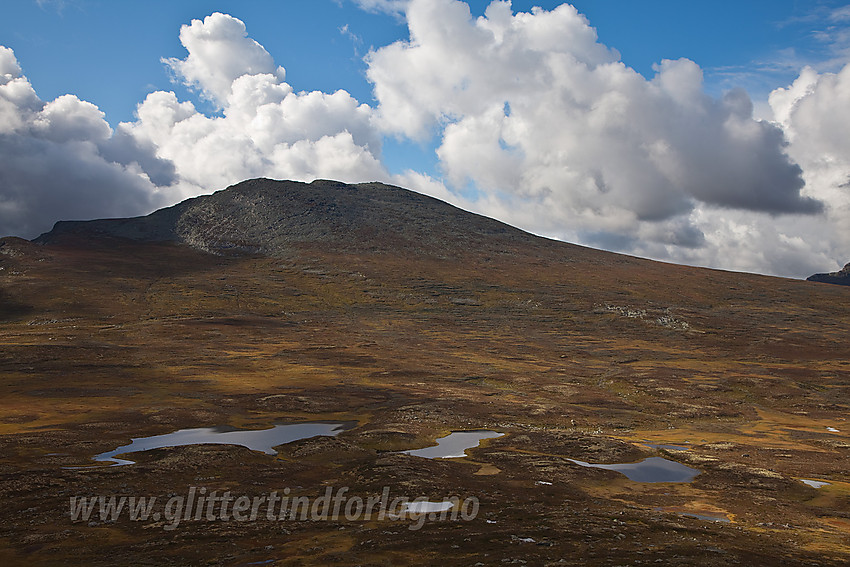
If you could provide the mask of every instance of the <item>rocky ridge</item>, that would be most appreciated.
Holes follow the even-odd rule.
[[[341,252],[399,252],[418,255],[452,256],[472,249],[502,254],[510,250],[510,243],[519,244],[545,240],[495,220],[465,211],[439,200],[401,188],[378,183],[346,184],[334,181],[320,180],[308,183],[253,178],[215,193],[190,199],[142,217],[85,221],[59,221],[50,232],[38,237],[35,242],[43,244],[61,243],[72,239],[111,237],[146,242],[173,242],[184,243],[205,251],[220,254],[259,254],[273,256],[287,255],[298,244],[317,244]]]
[[[850,285],[850,263],[848,263],[840,271],[828,273],[821,273],[815,274],[807,278],[807,281],[835,284],[838,285]]]

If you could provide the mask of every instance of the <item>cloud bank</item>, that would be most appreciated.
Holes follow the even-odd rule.
[[[152,208],[164,202],[160,190],[175,180],[174,165],[156,156],[154,147],[140,142],[124,128],[112,130],[97,107],[72,95],[64,95],[49,103],[39,99],[10,49],[0,46],[0,161],[0,225],[3,233],[34,236],[50,228],[56,220],[132,215]]]
[[[149,94],[137,109],[137,122],[125,125],[135,138],[156,147],[158,156],[175,164],[180,176],[182,194],[186,196],[202,193],[249,178],[261,176],[302,180],[324,177],[347,181],[388,178],[380,160],[381,136],[373,124],[373,111],[369,106],[358,102],[343,90],[328,94],[316,91],[296,93],[285,81],[285,73],[262,46],[248,37],[244,23],[229,15],[215,13],[202,20],[196,20],[181,29],[180,41],[189,53],[185,58],[164,60],[177,79],[192,87],[221,110],[221,116],[205,116],[189,101],[179,101],[175,93],[159,91]]]
[[[248,36],[244,22],[220,12],[183,26],[179,33],[186,57],[162,59],[172,75],[218,111],[207,114],[172,92],[155,91],[138,105],[136,120],[111,129],[98,108],[69,94],[47,103],[37,97],[10,50],[0,47],[0,152],[11,157],[0,162],[0,232],[34,236],[59,219],[138,214],[251,177],[393,181],[541,234],[665,260],[794,276],[837,268],[850,257],[849,197],[850,65],[835,75],[804,69],[795,83],[774,91],[769,100],[775,121],[755,120],[749,94],[737,89],[718,99],[705,94],[700,66],[686,59],[659,61],[653,77],[645,77],[622,63],[616,51],[600,43],[590,23],[570,5],[515,14],[509,2],[494,0],[481,18],[473,18],[466,3],[454,0],[357,0],[363,8],[402,14],[408,25],[410,38],[372,50],[365,60],[377,105],[361,104],[348,93],[296,92],[266,49]],[[391,176],[381,161],[381,142],[387,135],[412,140],[438,139],[439,171],[408,171]]]
[[[262,176],[309,181],[321,177],[352,181],[390,178],[380,162],[381,135],[373,125],[373,111],[341,90],[330,94],[319,92],[296,92],[285,81],[285,72],[262,46],[248,37],[244,22],[228,15],[216,13],[181,28],[180,39],[188,54],[184,59],[163,59],[176,80],[186,84],[221,111],[212,117],[199,112],[191,101],[180,101],[173,92],[153,91],[137,106],[137,120],[112,130],[97,107],[68,94],[46,104],[37,97],[10,49],[0,46],[0,152],[5,156],[0,166],[0,233],[32,237],[49,229],[56,220],[138,215],[249,178]]]
[[[381,48],[368,55],[368,76],[375,86],[379,122],[385,130],[414,138],[441,137],[437,153],[449,187],[475,186],[480,192],[475,208],[549,235],[658,257],[699,262],[710,258],[693,250],[707,247],[719,228],[705,219],[724,216],[731,210],[772,217],[781,214],[810,215],[822,212],[825,204],[804,192],[803,170],[789,158],[781,126],[753,119],[753,105],[745,91],[731,91],[719,101],[704,94],[701,69],[690,60],[662,61],[648,80],[622,63],[617,52],[599,43],[594,28],[571,6],[514,14],[509,2],[492,2],[482,17],[472,19],[467,4],[451,0],[412,1],[406,11],[411,39]]]

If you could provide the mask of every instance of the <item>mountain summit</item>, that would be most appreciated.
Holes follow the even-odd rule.
[[[469,250],[504,252],[509,243],[518,244],[542,239],[495,220],[465,211],[437,199],[404,189],[379,183],[346,184],[334,181],[318,180],[311,183],[255,179],[245,181],[215,193],[190,199],[142,217],[85,221],[60,221],[48,232],[34,240],[39,243],[61,243],[70,239],[110,237],[146,242],[163,241],[185,243],[202,250],[217,253],[255,253],[273,256],[283,255],[299,244],[317,244],[341,252],[397,252],[432,255],[457,255]]]

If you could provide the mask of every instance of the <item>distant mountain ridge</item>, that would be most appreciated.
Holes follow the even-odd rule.
[[[275,256],[285,254],[295,245],[319,243],[342,252],[377,252],[388,251],[432,255],[456,255],[472,249],[504,253],[508,244],[551,242],[490,218],[465,211],[437,199],[398,187],[377,183],[348,184],[320,179],[311,183],[261,179],[245,181],[209,195],[199,196],[141,217],[84,221],[60,221],[48,232],[33,241],[46,244],[67,242],[71,239],[112,237],[147,242],[163,241],[185,243],[202,250],[215,253],[254,253]]]
[[[835,284],[838,285],[850,285],[850,262],[843,267],[843,269],[837,272],[815,274],[807,278],[807,281]]]

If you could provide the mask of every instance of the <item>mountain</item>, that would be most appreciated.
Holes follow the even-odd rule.
[[[388,565],[476,564],[583,565],[659,564],[716,567],[731,565],[850,565],[847,512],[850,508],[850,377],[846,341],[850,318],[846,289],[809,282],[655,262],[542,238],[404,189],[379,184],[303,183],[257,179],[137,218],[60,223],[34,241],[0,237],[0,488],[0,558],[13,565],[211,564]],[[451,522],[432,518],[421,525],[394,516],[370,521],[269,519],[263,505],[257,518],[230,522],[201,509],[199,497],[231,495],[234,503],[286,495],[317,500],[330,486],[366,502],[389,489],[391,497],[476,499],[476,516]],[[316,437],[274,446],[277,456],[236,445],[179,445],[132,453],[133,466],[95,467],[92,458],[145,438],[191,429],[272,431],[272,425],[307,421],[357,423],[335,437]],[[98,495],[119,498],[157,497],[158,521],[104,517],[74,520],[67,502]],[[460,429],[503,433],[469,449],[465,458],[427,459],[408,454]],[[687,466],[699,473],[691,481],[652,483],[581,463],[650,468],[652,475]],[[195,508],[174,516],[174,506],[195,498]],[[831,483],[817,489],[800,479]]]
[[[112,237],[144,242],[180,242],[208,252],[229,254],[252,253],[273,256],[288,255],[298,245],[311,244],[341,252],[383,252],[439,256],[464,254],[472,250],[480,252],[505,253],[513,246],[533,243],[541,239],[492,219],[464,211],[439,200],[401,188],[377,183],[348,184],[320,179],[310,183],[252,179],[209,195],[193,198],[143,217],[86,221],[57,222],[53,229],[34,240],[42,244],[67,242],[74,238]]]
[[[844,268],[837,272],[815,274],[807,278],[807,281],[826,283],[840,285],[850,285],[850,262],[844,266]]]

